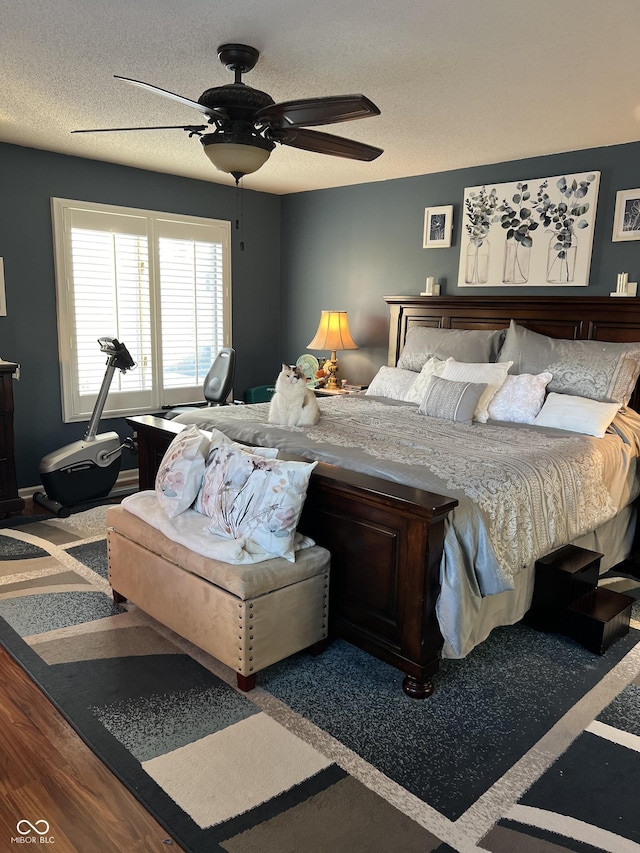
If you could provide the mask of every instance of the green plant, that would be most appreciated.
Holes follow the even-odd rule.
[[[471,241],[475,246],[480,246],[487,237],[498,202],[495,188],[491,189],[488,194],[484,185],[479,192],[473,193],[465,200],[466,215],[470,222],[465,225]]]

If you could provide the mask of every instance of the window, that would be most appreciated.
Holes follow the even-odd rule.
[[[97,343],[99,336],[112,336],[126,344],[137,366],[126,374],[116,370],[103,414],[117,416],[159,410],[162,406],[202,400],[202,383],[219,349],[231,345],[230,222],[57,199],[52,200],[63,412],[65,422],[89,419],[104,375],[106,360]]]

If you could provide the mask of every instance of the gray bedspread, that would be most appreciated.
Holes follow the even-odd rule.
[[[290,428],[267,423],[269,404],[201,409],[175,418],[181,423],[194,423],[204,429],[218,428],[236,440],[250,444],[274,446],[309,459],[316,459],[459,499],[459,504],[446,521],[438,616],[445,643],[445,656],[462,658],[476,644],[467,622],[475,609],[474,600],[513,590],[523,572],[531,572],[536,559],[605,523],[637,496],[636,460],[640,441],[640,417],[630,411],[618,415],[609,434],[601,439],[553,429],[495,422],[468,425],[420,416],[416,406],[363,395],[319,399],[321,419],[314,427]],[[509,624],[522,616],[522,602],[514,609],[507,606],[499,624]]]

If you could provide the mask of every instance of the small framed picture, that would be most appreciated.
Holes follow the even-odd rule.
[[[640,240],[640,189],[635,189],[631,190],[617,191],[612,241],[615,242],[621,241]]]
[[[423,240],[423,248],[431,248],[450,247],[453,221],[453,205],[425,208]]]

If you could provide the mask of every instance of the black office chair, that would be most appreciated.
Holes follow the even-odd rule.
[[[233,385],[235,370],[235,350],[229,347],[221,350],[216,357],[203,383],[203,394],[206,401],[203,406],[217,406],[224,405]],[[172,408],[166,413],[165,417],[171,419],[184,412],[189,412],[202,406],[176,406]]]

